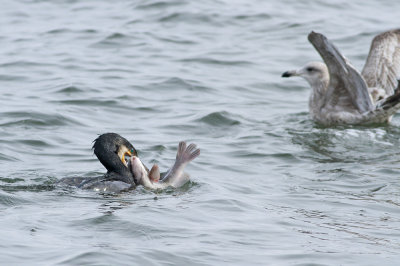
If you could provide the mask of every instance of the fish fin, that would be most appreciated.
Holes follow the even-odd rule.
[[[149,177],[152,182],[158,182],[160,178],[160,173],[159,168],[157,164],[154,164],[149,173]]]

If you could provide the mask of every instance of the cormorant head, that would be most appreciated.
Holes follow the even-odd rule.
[[[95,140],[93,145],[94,153],[102,164],[107,169],[109,174],[113,174],[113,177],[121,181],[133,184],[134,183],[134,179],[132,174],[128,167],[126,156],[137,156],[137,152],[131,143],[121,136],[115,133],[106,133],[101,135]]]

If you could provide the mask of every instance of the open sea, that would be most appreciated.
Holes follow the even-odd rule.
[[[281,79],[283,72],[321,58],[306,38],[311,30],[325,34],[358,69],[362,69],[373,37],[383,31],[400,27],[400,2],[395,0],[316,1],[296,0],[265,1],[259,0],[115,0],[2,0],[0,12],[0,265],[334,265],[400,265],[400,115],[394,116],[391,124],[372,127],[323,127],[313,122],[308,115],[309,85],[302,79]],[[174,163],[178,141],[196,142],[202,154],[185,168],[192,180],[181,188],[153,191],[139,187],[127,193],[107,194],[56,185],[58,180],[65,177],[102,175],[106,171],[93,154],[92,143],[98,134],[114,132],[126,137],[135,147],[142,161],[149,166],[156,162],[164,172]]]

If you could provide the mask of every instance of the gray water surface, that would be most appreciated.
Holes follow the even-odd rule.
[[[374,127],[322,127],[310,121],[307,108],[309,87],[303,80],[279,78],[282,72],[300,67],[308,61],[321,59],[306,38],[311,29],[326,34],[353,63],[358,69],[362,69],[372,38],[379,33],[399,26],[400,3],[394,0],[372,1],[300,1],[296,0],[264,1],[259,0],[145,1],[4,0],[0,9],[0,213],[0,264],[5,265],[398,265],[400,249],[400,117],[396,115],[391,124]],[[164,172],[173,164],[178,143],[182,140],[197,143],[203,153],[185,169],[191,174],[191,182],[179,189],[157,192],[138,188],[131,192],[113,195],[56,186],[57,179],[73,176],[97,176],[106,172],[91,151],[92,142],[100,133],[116,132],[128,139],[137,149],[142,160],[148,165],[158,163]]]

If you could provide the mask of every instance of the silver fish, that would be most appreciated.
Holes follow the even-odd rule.
[[[130,164],[131,170],[137,182],[147,188],[154,189],[162,189],[166,188],[170,186],[176,188],[181,186],[186,183],[189,179],[189,175],[183,171],[187,164],[194,159],[200,155],[200,150],[196,148],[196,144],[191,144],[188,146],[186,146],[186,142],[181,141],[179,144],[175,162],[174,164],[163,178],[160,181],[160,173],[158,165],[154,164],[152,168],[149,173],[146,168],[138,157],[134,156],[131,157]]]

